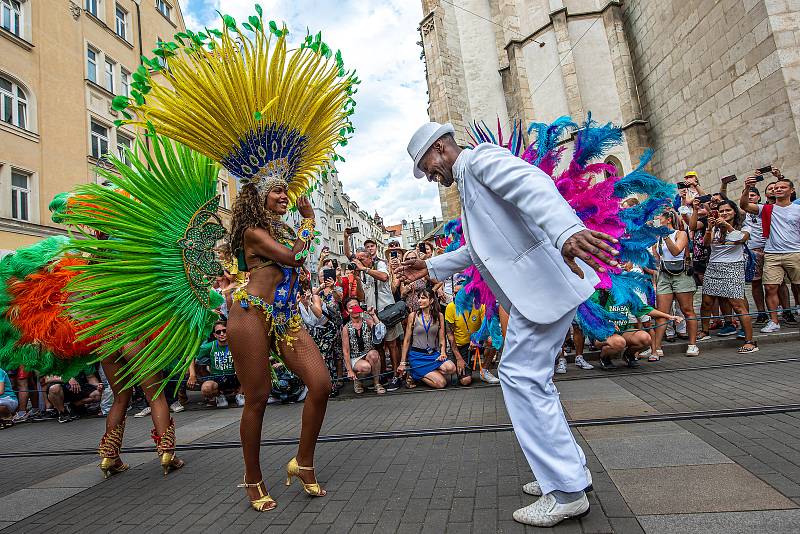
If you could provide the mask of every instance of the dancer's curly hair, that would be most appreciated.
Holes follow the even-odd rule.
[[[246,230],[250,228],[257,227],[263,228],[269,230],[265,223],[268,219],[264,203],[255,186],[251,184],[247,184],[242,187],[238,194],[235,202],[232,208],[232,220],[228,240],[228,245],[233,257],[236,257],[236,252],[244,247],[244,235]]]

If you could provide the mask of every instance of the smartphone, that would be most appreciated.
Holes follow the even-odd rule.
[[[702,203],[706,203],[711,201],[712,199],[712,195],[710,194],[705,194],[707,195],[702,195],[697,197],[697,200]]]
[[[736,175],[731,175],[721,178],[721,183],[726,184],[728,184],[737,180],[737,179]]]
[[[677,188],[680,189],[688,189],[690,186],[691,185],[685,182],[680,182],[678,183],[677,184]]]
[[[359,228],[355,227],[351,227],[353,228],[349,228],[349,233],[352,235],[360,233],[360,232]]]
[[[334,269],[323,269],[323,280],[336,280],[336,270]]]
[[[338,261],[339,260],[334,259],[330,260],[332,261],[333,269],[336,270],[337,270],[339,266]]]
[[[397,250],[391,250],[389,253],[390,257],[393,258],[398,258],[399,254]]]
[[[760,182],[764,180],[764,178],[763,174],[758,174],[760,175],[755,176],[755,182]]]
[[[357,268],[355,263],[350,263],[347,265],[347,269],[353,271],[355,271]]]
[[[758,172],[763,174],[768,173],[770,173],[772,170],[772,166],[770,165],[763,167],[757,169]]]
[[[424,254],[428,251],[427,250],[425,243],[420,243],[419,242],[418,247],[419,252]]]

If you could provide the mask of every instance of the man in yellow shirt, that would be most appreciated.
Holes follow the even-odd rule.
[[[472,383],[472,360],[477,346],[469,340],[471,335],[479,330],[485,316],[485,309],[483,305],[478,309],[473,309],[462,314],[457,313],[455,301],[446,306],[445,317],[448,340],[456,363],[460,384],[465,386]],[[484,368],[483,359],[481,362],[480,379],[491,384],[499,383],[499,379],[493,376],[488,369]],[[453,289],[455,294],[461,289],[463,282],[456,281]]]

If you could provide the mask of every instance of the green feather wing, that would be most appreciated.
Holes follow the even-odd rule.
[[[216,214],[219,202],[216,189],[219,166],[210,159],[164,137],[148,134],[149,149],[138,139],[135,153],[128,152],[130,167],[116,157],[107,158],[119,174],[100,168],[97,173],[112,184],[112,188],[90,183],[76,188],[64,219],[65,224],[90,228],[110,238],[71,239],[69,247],[86,254],[92,258],[67,288],[80,296],[71,305],[72,315],[86,318],[83,337],[101,336],[97,359],[121,353],[128,360],[120,375],[132,385],[166,370],[170,376],[184,373],[196,354],[202,340],[217,317],[213,311],[221,302],[210,288],[211,280],[223,270],[215,258],[213,248],[226,232]]]

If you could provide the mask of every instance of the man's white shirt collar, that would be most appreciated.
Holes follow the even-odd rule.
[[[468,159],[471,154],[471,150],[465,149],[460,153],[455,162],[453,166],[453,172],[455,181],[459,183],[462,181],[466,172]]]

